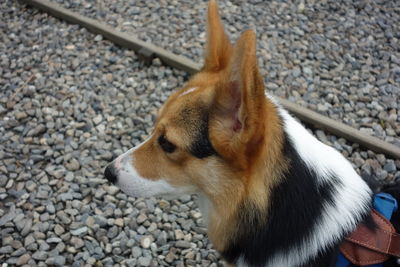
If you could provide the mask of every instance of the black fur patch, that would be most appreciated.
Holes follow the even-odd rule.
[[[198,158],[203,158],[208,157],[214,155],[216,155],[216,152],[213,147],[209,139],[208,130],[208,115],[207,111],[203,111],[203,114],[202,114],[197,126],[195,130],[194,137],[192,144],[190,146],[190,151],[192,155]]]
[[[240,212],[238,221],[239,223],[237,231],[238,236],[222,254],[231,263],[235,262],[241,255],[246,262],[252,266],[263,266],[269,258],[278,252],[284,253],[294,246],[298,246],[304,240],[313,232],[319,218],[321,218],[323,211],[323,207],[326,203],[333,204],[333,198],[336,193],[334,185],[340,184],[339,179],[332,174],[328,182],[321,184],[317,183],[317,174],[312,170],[308,168],[295,149],[286,135],[283,150],[284,157],[290,161],[290,168],[283,179],[282,182],[272,189],[271,202],[268,212],[268,219],[266,220],[253,216],[258,212],[251,209],[247,203],[242,203],[243,207],[239,208]],[[323,264],[317,266],[330,266],[324,264],[332,261],[332,254],[337,248],[333,246],[330,248],[326,248],[326,252],[320,255],[306,266],[314,266],[310,264]]]

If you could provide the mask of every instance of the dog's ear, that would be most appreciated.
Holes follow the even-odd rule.
[[[224,79],[216,87],[214,102],[211,112],[210,129],[210,137],[215,140],[216,146],[221,145],[217,151],[224,151],[227,157],[237,158],[238,153],[245,155],[253,150],[252,146],[256,145],[260,145],[264,130],[264,125],[262,116],[265,105],[265,100],[263,80],[258,71],[256,52],[256,39],[254,31],[248,30],[241,35],[234,48],[231,59],[228,64]]]
[[[216,0],[210,0],[208,9],[207,26],[207,41],[205,53],[205,60],[203,68],[204,71],[218,71],[224,69],[228,64],[232,48],[230,41],[224,30],[224,28],[220,18],[217,5]]]

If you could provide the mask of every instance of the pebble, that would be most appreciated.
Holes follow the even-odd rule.
[[[144,236],[140,241],[141,246],[146,249],[150,247],[152,241],[150,237],[148,236]]]
[[[26,247],[35,242],[35,240],[32,235],[29,235],[25,238],[24,245]]]
[[[27,118],[28,115],[24,112],[18,112],[15,114],[15,118],[18,120],[21,120]]]
[[[72,245],[76,248],[78,249],[84,246],[85,245],[83,240],[80,238],[73,236],[70,241],[71,245]]]
[[[58,224],[56,224],[54,228],[54,232],[59,236],[65,232],[64,228],[60,225]]]
[[[10,246],[3,246],[5,247],[1,247],[0,250],[0,254],[10,254],[13,250],[14,249]]]
[[[99,41],[103,40],[103,39],[102,35],[96,35],[94,39],[94,40],[98,42]]]
[[[48,239],[47,238],[46,242],[51,244],[52,243],[57,243],[61,242],[61,239],[57,237],[53,237]]]
[[[189,242],[181,240],[178,240],[175,244],[176,247],[181,248],[190,248],[191,246],[191,244]]]
[[[65,266],[66,259],[64,258],[66,257],[61,256],[57,256],[55,257],[54,258],[54,265],[57,266],[61,266],[59,267]]]
[[[84,234],[88,231],[88,228],[85,226],[74,230],[72,230],[70,232],[71,234],[76,236],[80,236]]]
[[[386,164],[384,166],[384,170],[388,172],[395,172],[396,170],[397,169],[395,164],[393,160],[387,160]]]
[[[151,258],[149,257],[139,257],[138,262],[140,266],[150,266],[151,260]]]
[[[16,263],[16,265],[21,266],[27,264],[30,259],[31,259],[31,255],[27,253],[19,257]]]
[[[117,218],[116,220],[115,218],[114,224],[118,226],[119,227],[123,227],[124,225],[124,220],[121,218]]]
[[[141,256],[142,254],[142,250],[138,247],[134,247],[132,250],[132,256],[135,258],[137,258]]]
[[[100,121],[101,123],[103,119],[101,114],[97,115],[97,116],[93,118],[93,121],[96,125],[100,123]]]
[[[47,253],[44,251],[37,251],[32,254],[32,258],[36,260],[42,260],[42,261],[46,259],[47,257]]]
[[[113,238],[115,238],[118,234],[119,230],[117,226],[115,226],[111,227],[108,231],[107,236],[112,239]]]
[[[146,221],[147,220],[147,216],[144,214],[140,214],[136,219],[136,221],[140,224]]]
[[[78,160],[74,159],[70,159],[72,160],[66,164],[66,168],[71,171],[75,171],[79,169],[80,168],[80,164]]]
[[[16,215],[15,212],[15,208],[11,208],[9,212],[4,215],[0,218],[0,226],[2,226],[6,224],[8,222],[14,219]]]

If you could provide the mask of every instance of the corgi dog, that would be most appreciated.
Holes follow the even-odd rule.
[[[351,165],[339,152],[317,140],[271,96],[265,93],[264,82],[257,65],[255,32],[247,29],[233,45],[224,31],[215,0],[211,0],[208,7],[207,42],[203,68],[188,81],[185,86],[171,95],[160,110],[150,137],[142,143],[116,158],[105,168],[105,177],[129,195],[136,197],[175,197],[185,194],[198,194],[199,206],[207,226],[210,240],[227,263],[238,266],[334,266],[339,243],[370,215],[373,192],[368,185],[356,172]]]

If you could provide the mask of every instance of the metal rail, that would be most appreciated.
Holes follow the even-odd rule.
[[[166,50],[144,41],[140,40],[129,34],[115,30],[115,29],[96,20],[88,18],[46,0],[21,0],[24,2],[56,17],[81,26],[94,33],[100,34],[109,40],[123,47],[129,48],[137,52],[139,57],[146,62],[150,62],[153,57],[158,57],[166,65],[183,70],[192,74],[198,72],[202,66],[185,57],[174,54]],[[363,133],[349,126],[329,118],[284,99],[278,98],[281,104],[289,111],[304,122],[356,143],[377,153],[381,153],[394,158],[400,159],[400,148],[377,138]]]

